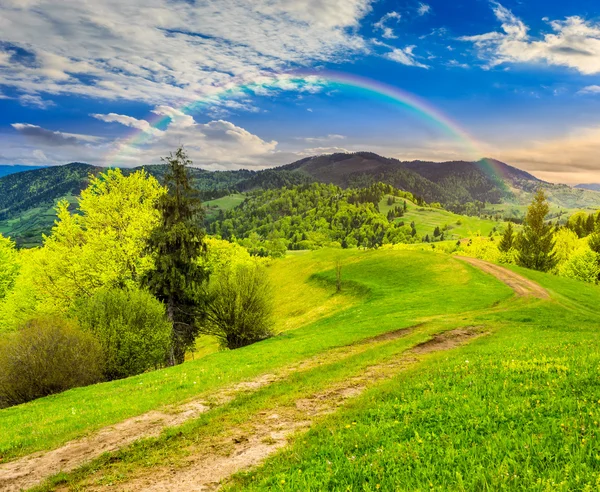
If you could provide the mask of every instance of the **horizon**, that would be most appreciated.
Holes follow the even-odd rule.
[[[197,166],[210,170],[268,168],[322,153],[366,151],[405,161],[473,161],[486,155],[550,182],[572,184],[600,182],[600,84],[600,26],[597,8],[591,0],[536,2],[466,0],[465,4],[449,5],[444,1],[332,0],[315,4],[312,0],[259,2],[252,6],[233,0],[226,7],[190,2],[175,5],[159,0],[149,10],[135,4],[114,4],[107,0],[84,6],[71,0],[58,6],[47,0],[24,3],[8,1],[0,9],[4,21],[0,43],[0,165],[58,165],[75,161],[105,166],[132,167],[154,162],[182,143]]]

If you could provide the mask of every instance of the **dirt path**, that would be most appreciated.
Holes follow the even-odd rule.
[[[35,453],[17,460],[0,465],[0,490],[8,492],[19,491],[37,485],[45,479],[60,472],[68,472],[108,452],[119,450],[139,439],[158,436],[165,428],[178,426],[216,407],[228,403],[241,393],[256,391],[270,384],[284,379],[294,372],[313,368],[323,364],[331,363],[369,349],[375,344],[388,342],[405,336],[412,332],[414,327],[401,329],[363,340],[351,345],[336,348],[280,370],[277,375],[271,374],[262,375],[256,379],[234,385],[202,398],[179,405],[169,407],[161,411],[151,411],[104,428],[88,437],[71,441],[60,447],[51,451]]]
[[[524,277],[506,268],[486,261],[470,257],[456,256],[456,258],[475,266],[483,271],[492,275],[513,289],[518,297],[532,297],[542,299],[550,299],[549,293],[545,289],[535,282]]]
[[[482,327],[467,327],[446,332],[416,346],[404,355],[370,367],[358,375],[311,396],[296,401],[294,406],[279,407],[253,417],[246,425],[236,428],[235,432],[219,436],[190,450],[190,455],[182,466],[155,468],[143,475],[117,486],[116,490],[127,491],[170,492],[209,491],[218,489],[223,482],[236,473],[259,464],[271,455],[288,444],[290,436],[298,432],[307,430],[317,418],[333,413],[348,400],[358,396],[374,384],[389,378],[418,361],[418,355],[455,348],[482,334]],[[103,488],[86,485],[86,490],[100,490]]]

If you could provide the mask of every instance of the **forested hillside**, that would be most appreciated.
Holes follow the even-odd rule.
[[[333,154],[310,157],[276,168],[257,171],[243,170],[213,172],[196,168],[190,169],[194,187],[199,190],[202,200],[206,202],[241,193],[265,190],[275,190],[313,183],[333,184],[341,189],[370,187],[380,182],[422,198],[426,203],[440,203],[445,208],[459,214],[482,216],[499,214],[512,220],[522,219],[525,207],[538,187],[544,188],[552,209],[557,216],[580,209],[594,210],[600,207],[600,192],[543,182],[528,173],[498,161],[486,160],[475,162],[458,161],[438,163],[421,161],[403,162],[366,152],[351,154]],[[43,233],[48,233],[55,219],[53,208],[58,200],[64,198],[75,204],[75,199],[87,184],[89,176],[97,174],[102,168],[80,163],[64,165],[14,174],[0,178],[0,233],[13,237],[20,246],[33,246],[39,244]],[[162,165],[144,166],[148,173],[162,181],[165,169]],[[218,202],[208,214],[211,220],[216,218],[220,209]],[[126,176],[140,168],[122,170]],[[333,242],[340,240],[339,234],[334,234]]]

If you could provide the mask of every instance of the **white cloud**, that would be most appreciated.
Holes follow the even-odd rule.
[[[430,5],[423,3],[419,3],[417,10],[418,15],[422,16],[427,14],[431,12],[431,10],[432,10]]]
[[[31,94],[24,94],[19,97],[19,101],[22,105],[27,106],[35,107],[41,109],[47,109],[56,105],[52,100],[46,100],[42,99],[39,95]]]
[[[599,94],[600,92],[600,85],[591,85],[585,87],[578,91],[579,94]]]
[[[155,108],[154,113],[170,117],[163,130],[154,129],[149,121],[115,113],[91,115],[99,120],[109,123],[115,123],[141,130],[138,134],[113,140],[87,135],[74,134],[50,130],[32,124],[16,123],[12,125],[20,138],[6,139],[3,146],[4,158],[13,162],[34,163],[30,157],[34,150],[43,151],[49,164],[62,164],[73,161],[81,161],[99,165],[112,165],[131,167],[160,162],[160,158],[179,146],[184,145],[195,164],[210,169],[233,169],[243,167],[268,167],[277,162],[277,141],[267,141],[241,127],[224,120],[213,120],[206,123],[198,123],[191,117],[176,109],[164,105]]]
[[[402,49],[396,47],[391,51],[385,54],[384,56],[389,59],[404,65],[417,67],[426,69],[430,67],[418,61],[413,53],[415,46],[408,46]]]
[[[100,140],[98,137],[54,131],[48,130],[38,126],[30,124],[17,123],[10,125],[22,135],[35,141],[52,147],[61,146],[76,146],[83,143],[90,142],[96,142]]]
[[[488,62],[488,66],[492,67],[505,63],[535,63],[544,62],[551,65],[570,67],[586,75],[600,73],[600,23],[589,22],[578,16],[567,17],[564,21],[548,21],[553,33],[545,34],[539,39],[534,39],[528,34],[529,28],[509,10],[498,3],[493,2],[494,13],[501,24],[503,32],[491,32],[478,35],[461,37],[462,41],[472,42],[479,51],[479,56]]]
[[[328,147],[320,147],[308,148],[296,153],[296,155],[301,157],[321,155],[327,154],[342,153],[351,153],[352,151],[340,147],[334,146]]]
[[[153,135],[161,135],[163,132],[156,128],[152,127],[148,121],[134,118],[130,116],[113,113],[107,114],[91,114],[91,116],[102,121],[110,123],[118,123],[122,125],[138,129]]]
[[[306,137],[302,138],[302,137],[297,138],[297,140],[301,140],[307,143],[312,143],[327,142],[341,140],[345,140],[346,136],[338,134],[330,134],[320,137]]]
[[[389,21],[399,22],[401,18],[401,14],[395,11],[391,11],[382,16],[379,21],[373,24],[374,28],[382,32],[382,37],[388,39],[396,39],[397,37],[394,33],[393,29],[385,24]]]
[[[5,0],[0,8],[0,31],[3,43],[0,49],[0,85],[14,87],[28,94],[59,94],[82,95],[100,98],[133,100],[176,106],[203,98],[214,104],[220,104],[219,92],[256,79],[313,63],[343,59],[350,54],[367,50],[367,44],[357,31],[361,20],[370,9],[370,0],[237,0],[201,1],[143,0],[97,0],[90,2],[75,0]]]

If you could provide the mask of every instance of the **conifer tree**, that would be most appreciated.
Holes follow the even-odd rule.
[[[512,222],[508,222],[508,225],[506,229],[498,246],[498,249],[502,252],[508,252],[514,245],[514,229],[512,225]]]
[[[518,261],[520,265],[529,268],[542,271],[548,271],[556,264],[556,260],[552,251],[554,246],[553,231],[552,226],[545,222],[545,218],[549,211],[549,206],[544,191],[540,188],[536,193],[532,202],[528,208],[525,220],[525,224],[519,246],[520,246]]]
[[[153,230],[148,243],[149,250],[154,256],[155,268],[146,275],[145,282],[152,293],[166,305],[168,318],[172,325],[171,348],[168,363],[174,365],[184,362],[186,350],[192,346],[198,333],[196,320],[200,313],[202,285],[208,280],[208,273],[199,261],[205,253],[204,232],[202,227],[203,211],[198,192],[192,187],[187,169],[191,162],[181,146],[176,152],[163,160],[168,167],[164,179],[168,191],[160,199],[157,206],[160,213],[160,224]]]

